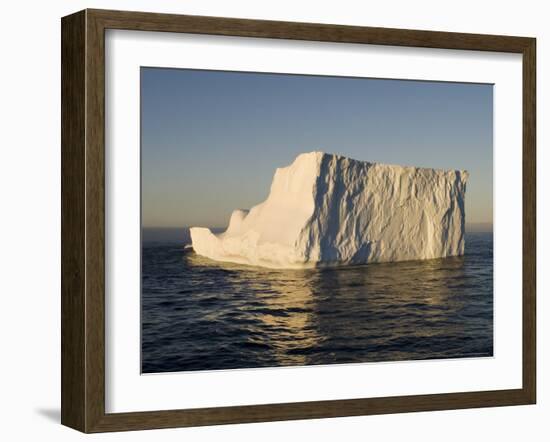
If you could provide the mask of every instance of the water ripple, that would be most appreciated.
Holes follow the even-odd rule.
[[[142,257],[142,369],[144,373],[278,366],[489,356],[493,355],[493,277],[492,234],[466,234],[466,256],[434,260],[325,269],[290,270],[284,271],[217,263],[201,257],[179,244],[144,243]]]

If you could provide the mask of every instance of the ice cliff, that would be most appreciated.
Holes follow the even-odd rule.
[[[276,268],[297,268],[438,258],[459,255],[464,253],[466,171],[433,169],[371,163],[320,152],[300,154],[290,166],[276,169],[268,199],[248,210],[236,210],[232,213],[227,231],[215,235],[207,228],[194,227],[190,229],[193,249],[198,254],[214,260]]]

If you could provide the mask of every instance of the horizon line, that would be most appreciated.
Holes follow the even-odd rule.
[[[142,225],[140,229],[180,229],[196,227],[219,228],[227,228],[227,225],[221,226],[212,226],[202,224],[204,225],[200,225],[168,226],[148,226]],[[473,222],[469,223],[465,223],[465,227],[472,227],[476,226],[479,227],[484,226],[488,227],[489,226],[493,227],[495,223],[491,222]]]

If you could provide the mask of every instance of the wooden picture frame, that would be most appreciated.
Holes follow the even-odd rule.
[[[532,38],[302,23],[99,10],[85,10],[62,18],[62,341],[62,424],[84,432],[97,432],[333,417],[528,404],[534,404],[536,399],[536,311],[535,302],[536,280],[536,78],[535,69],[536,41]],[[523,320],[523,386],[519,389],[290,403],[106,414],[105,407],[105,161],[105,29],[154,31],[333,42],[517,53],[523,56]]]

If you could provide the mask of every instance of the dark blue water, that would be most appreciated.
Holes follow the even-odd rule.
[[[142,369],[143,373],[323,364],[493,356],[493,270],[492,233],[471,233],[466,235],[466,254],[462,257],[326,269],[294,270],[273,270],[214,262],[196,255],[182,243],[168,240],[144,240],[142,252]]]

